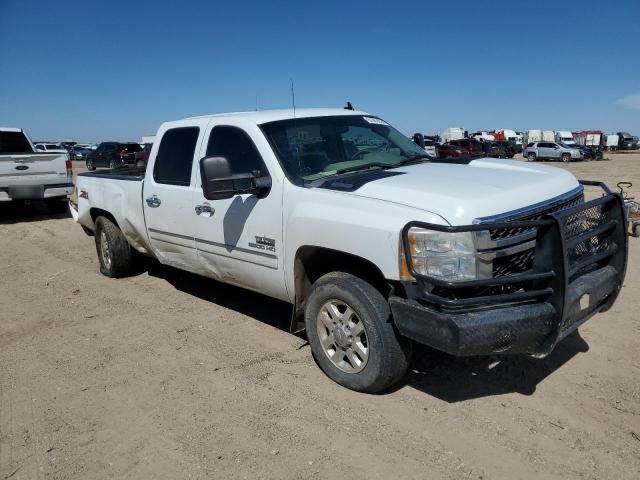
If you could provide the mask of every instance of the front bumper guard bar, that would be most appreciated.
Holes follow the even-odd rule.
[[[402,239],[406,264],[418,287],[419,298],[411,299],[391,297],[390,302],[396,325],[401,333],[420,342],[455,355],[474,355],[500,353],[525,353],[541,356],[548,355],[559,341],[596,313],[608,310],[616,299],[624,281],[628,252],[625,207],[622,197],[600,182],[581,181],[582,185],[599,186],[604,192],[602,197],[542,216],[539,220],[499,222],[460,226],[445,226],[412,221],[403,228]],[[413,226],[444,232],[473,232],[515,228],[536,229],[533,267],[526,272],[488,279],[454,282],[416,273],[411,257],[408,233]]]

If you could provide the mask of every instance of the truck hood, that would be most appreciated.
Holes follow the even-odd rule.
[[[403,173],[372,181],[357,189],[353,194],[369,198],[401,204],[433,213],[442,217],[452,225],[471,224],[475,219],[509,212],[547,201],[576,189],[581,185],[569,171],[537,164],[508,160],[484,158],[472,161],[468,164],[424,163],[395,169],[391,172]]]

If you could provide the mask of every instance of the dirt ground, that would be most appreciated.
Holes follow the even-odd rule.
[[[40,206],[20,207],[0,205],[0,479],[145,479],[208,478],[285,479],[312,478],[389,479],[640,479],[640,295],[640,240],[631,240],[630,259],[625,288],[613,310],[592,319],[544,360],[518,357],[456,359],[421,347],[404,382],[390,393],[374,396],[355,393],[335,385],[316,367],[304,339],[288,334],[289,308],[282,303],[150,262],[148,270],[128,279],[112,280],[99,274],[94,244],[67,215],[50,215]],[[635,182],[633,192],[640,198],[640,154],[617,154],[608,161],[558,165],[585,179],[602,179],[611,184],[627,179]]]

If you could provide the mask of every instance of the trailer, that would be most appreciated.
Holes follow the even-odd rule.
[[[446,129],[442,132],[440,136],[443,143],[450,142],[448,141],[462,139],[466,137],[466,131],[461,127],[451,127]]]
[[[619,143],[619,136],[616,134],[607,134],[606,137],[605,149],[614,151],[618,149]]]
[[[538,142],[542,141],[542,131],[537,129],[533,129],[535,130],[529,130],[527,131],[526,140],[527,144],[530,143]]]
[[[554,142],[555,140],[555,132],[551,130],[547,130],[542,132],[542,141],[545,142]]]
[[[579,145],[594,147],[601,147],[603,142],[603,132],[598,130],[583,130],[585,131],[573,132],[574,141]]]

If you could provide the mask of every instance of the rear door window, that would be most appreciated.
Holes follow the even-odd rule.
[[[199,133],[199,127],[183,127],[168,130],[164,133],[159,146],[154,167],[154,179],[157,183],[184,186],[189,186],[191,182],[191,174],[196,146]]]

